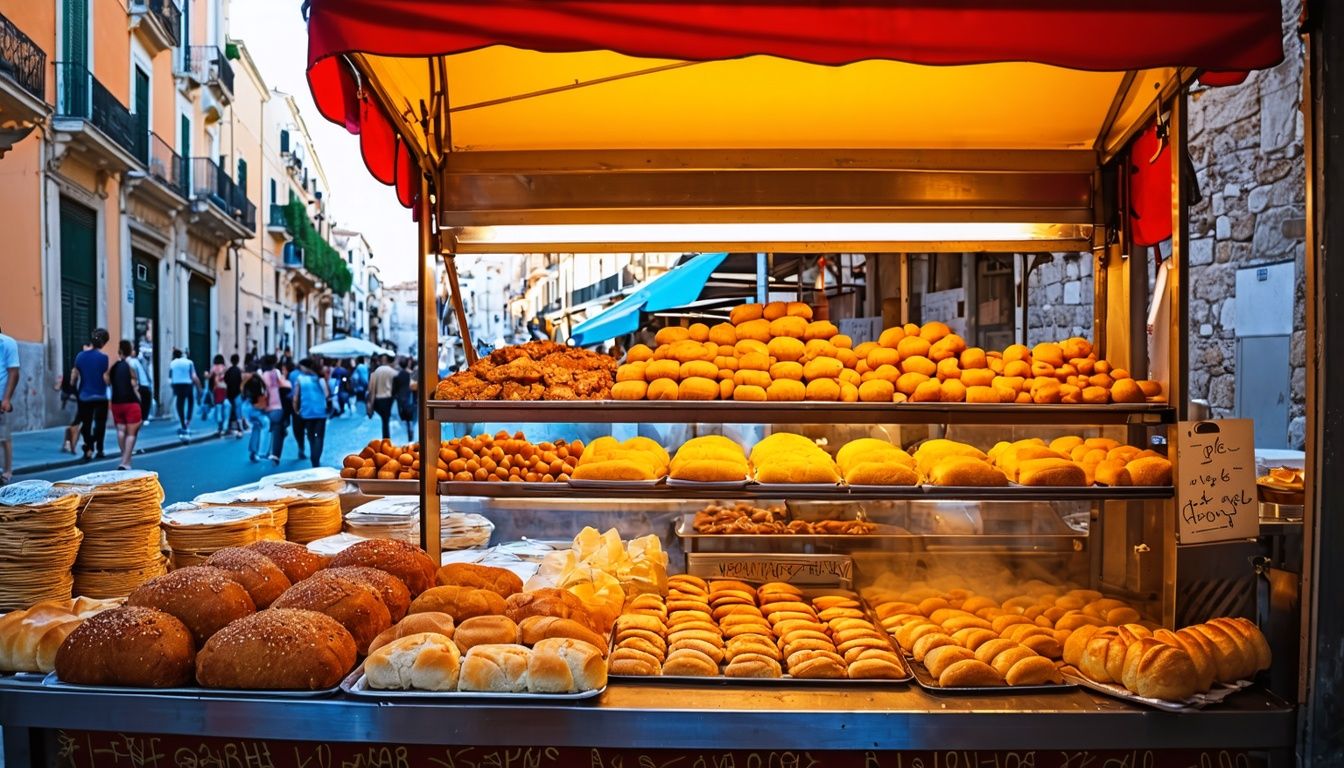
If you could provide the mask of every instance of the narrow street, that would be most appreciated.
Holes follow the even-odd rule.
[[[232,438],[214,439],[135,457],[134,467],[158,472],[166,495],[165,504],[189,500],[203,492],[222,489],[251,482],[271,473],[308,468],[311,462],[298,459],[292,432],[286,439],[281,462],[277,466],[268,461],[250,462],[248,458],[248,440]],[[323,457],[323,465],[339,466],[344,456],[363,447],[369,440],[381,436],[378,419],[364,419],[362,411],[328,420]],[[17,476],[21,480],[39,478],[54,481],[73,477],[86,472],[115,469],[117,462],[115,457],[82,465]],[[405,429],[401,422],[392,421],[393,440],[404,441]],[[115,447],[115,435],[109,433],[107,445],[110,457]]]

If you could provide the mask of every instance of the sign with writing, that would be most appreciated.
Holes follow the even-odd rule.
[[[854,346],[864,342],[877,341],[883,330],[882,318],[878,316],[869,316],[867,317],[843,318],[838,321],[838,328],[840,333],[848,336],[852,339]]]
[[[197,736],[135,734],[56,730],[52,754],[33,763],[64,768],[409,768],[426,765],[441,768],[1250,768],[1249,754],[1236,750],[1066,750],[1024,749],[1009,751],[977,750],[844,751],[699,749],[685,750],[623,748],[448,746],[437,745],[283,741]]]
[[[1176,439],[1177,459],[1175,478],[1178,510],[1178,543],[1187,544],[1256,537],[1259,533],[1259,517],[1255,470],[1253,423],[1249,418],[1211,421],[1187,421],[1178,423]]]
[[[804,554],[800,555],[688,553],[688,572],[702,578],[725,578],[751,582],[781,581],[799,585],[852,587],[853,578],[853,559],[844,555]]]

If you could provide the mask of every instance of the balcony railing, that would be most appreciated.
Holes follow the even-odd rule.
[[[181,12],[174,0],[147,0],[147,5],[151,14],[156,17],[174,46],[178,45],[180,41]]]
[[[273,203],[269,205],[268,220],[268,228],[281,229],[288,231],[288,225],[285,215],[285,206]]]
[[[571,292],[571,305],[579,305],[595,299],[615,293],[631,283],[624,271],[622,271]]]
[[[247,199],[245,192],[226,174],[213,159],[201,157],[194,157],[190,159],[191,169],[190,190],[192,196],[205,199],[248,228],[255,230],[256,224],[256,206]]]
[[[301,247],[292,242],[284,244],[283,253],[283,266],[288,267],[304,267],[304,253]]]
[[[217,81],[226,93],[232,96],[234,86],[234,73],[223,52],[217,46],[191,46],[189,66],[191,76],[199,82],[207,84]]]
[[[46,54],[33,41],[4,16],[0,14],[0,76],[7,75],[37,99],[45,101],[45,72]]]
[[[137,154],[134,125],[131,112],[80,63],[58,62],[56,66],[58,75],[58,102],[56,111],[57,117],[74,117],[86,120],[108,137],[133,155]]]
[[[187,177],[184,159],[158,134],[152,132],[148,133],[148,157],[147,164],[149,172],[152,176],[184,197],[188,197]]]

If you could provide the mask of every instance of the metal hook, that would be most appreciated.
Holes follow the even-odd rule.
[[[1169,120],[1164,120],[1160,102],[1158,102],[1155,117],[1155,134],[1158,141],[1157,147],[1153,155],[1149,159],[1149,164],[1155,163],[1163,150],[1169,143],[1170,133],[1170,127]]]

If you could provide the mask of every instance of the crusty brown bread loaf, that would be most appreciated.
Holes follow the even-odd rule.
[[[72,684],[163,688],[189,685],[192,681],[196,655],[191,633],[181,621],[169,614],[143,606],[128,606],[109,610],[90,617],[70,633],[57,651],[54,670],[60,680]]]
[[[579,598],[566,590],[551,588],[544,588],[512,595],[507,599],[502,613],[518,623],[531,616],[554,616],[573,619],[593,630],[598,631],[590,614]]]
[[[1086,474],[1081,466],[1067,459],[1061,458],[1038,458],[1022,461],[1018,466],[1017,483],[1027,486],[1087,486]]]
[[[264,555],[278,566],[292,583],[296,583],[311,576],[326,565],[328,558],[313,552],[303,545],[294,542],[275,540],[262,540],[250,544],[246,548]]]
[[[1176,701],[1187,699],[1199,690],[1197,669],[1188,654],[1182,649],[1149,637],[1136,640],[1127,649],[1124,669],[1120,681],[1125,687],[1139,696]]]
[[[1172,464],[1170,460],[1159,456],[1150,456],[1136,459],[1128,463],[1126,467],[1134,485],[1145,486],[1163,486],[1172,484]]]
[[[231,578],[228,572],[208,566],[188,566],[150,580],[130,594],[126,604],[154,608],[175,616],[188,627],[197,646],[202,646],[217,631],[237,619],[255,612],[253,600],[243,586]]]
[[[599,648],[588,643],[570,638],[550,638],[539,641],[533,648],[529,658],[527,678],[529,691],[535,693],[568,693],[601,689],[607,683],[607,667]]]
[[[309,610],[325,614],[340,623],[350,633],[358,650],[366,650],[373,639],[392,625],[390,614],[377,590],[367,585],[336,577],[323,577],[316,575],[293,586],[274,602],[273,607]]]
[[[496,615],[486,615],[466,619],[456,626],[453,639],[460,651],[464,654],[476,645],[495,644],[519,644],[519,626],[506,616]]]
[[[456,624],[460,624],[467,619],[479,616],[501,614],[505,613],[505,600],[492,591],[455,586],[442,586],[428,589],[414,599],[410,607],[411,614],[429,611],[445,613],[453,617]]]
[[[452,639],[455,632],[455,624],[452,616],[439,612],[410,613],[391,628],[379,634],[370,644],[368,648],[369,653],[395,640],[409,635],[430,632]]]
[[[268,607],[293,584],[284,573],[270,558],[257,551],[234,547],[229,547],[215,551],[207,560],[205,565],[223,570],[246,589],[258,610]]]
[[[530,650],[524,646],[511,644],[479,645],[472,648],[462,660],[459,679],[459,690],[487,692],[522,692],[528,690],[528,669],[530,658]]]
[[[417,633],[400,638],[372,652],[364,663],[365,680],[371,689],[453,691],[458,688],[461,657],[458,649],[451,640],[437,633]]]
[[[307,610],[272,608],[238,620],[216,633],[202,650],[197,662],[197,679],[202,686],[216,688],[271,690],[318,690],[336,686],[355,664],[357,653],[354,639],[338,621],[324,614]]]
[[[376,590],[389,612],[392,622],[398,622],[407,614],[411,600],[409,590],[403,582],[388,572],[373,568],[361,566],[346,566],[324,569],[313,576],[317,578],[340,578],[370,586]]]
[[[437,566],[421,548],[400,541],[385,539],[369,539],[352,545],[339,553],[332,560],[329,567],[356,566],[365,566],[383,570],[399,578],[408,588],[412,597],[417,596],[434,585]]]
[[[522,644],[533,646],[541,640],[551,638],[570,638],[583,641],[598,647],[605,656],[606,644],[602,637],[580,622],[570,619],[553,616],[530,616],[520,623],[520,640]]]
[[[506,569],[467,563],[451,563],[439,569],[436,574],[436,583],[441,586],[459,586],[490,590],[505,598],[523,590],[523,583],[520,577]]]

